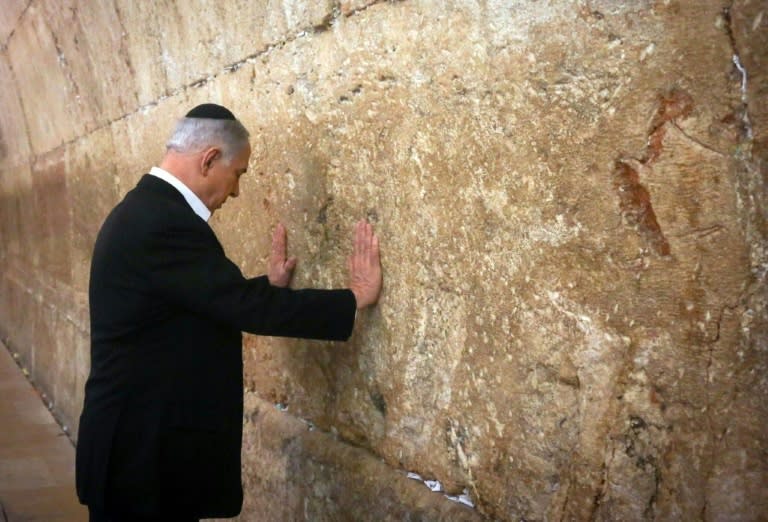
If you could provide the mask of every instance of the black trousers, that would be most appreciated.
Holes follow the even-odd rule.
[[[148,518],[144,516],[126,512],[116,513],[112,512],[108,509],[89,507],[89,522],[200,522],[197,518],[185,516],[164,515],[157,517],[152,517]]]

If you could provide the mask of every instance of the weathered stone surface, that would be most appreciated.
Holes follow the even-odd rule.
[[[247,393],[244,444],[244,473],[250,477],[242,520],[303,520],[324,521],[367,520],[390,521],[416,520],[423,521],[480,521],[482,516],[461,504],[446,500],[442,494],[430,492],[426,486],[418,481],[405,478],[403,471],[394,470],[366,451],[341,442],[331,435],[313,430],[310,425],[278,411],[273,403],[264,401],[252,393]]]
[[[0,102],[4,110],[0,113],[0,164],[9,170],[21,163],[27,163],[29,155],[29,141],[24,114],[21,105],[7,51],[1,51],[0,56]],[[13,178],[6,181],[13,184]]]
[[[352,342],[341,344],[247,337],[244,350],[247,403],[244,455],[245,509],[241,519],[374,520],[468,520],[476,516],[499,520],[758,520],[768,516],[768,415],[767,172],[768,9],[758,1],[531,2],[405,1],[161,3],[33,0],[1,53],[0,129],[5,147],[0,176],[4,209],[0,328],[46,386],[66,419],[76,419],[87,368],[87,266],[90,246],[106,211],[158,160],[175,119],[196,103],[211,100],[230,106],[251,131],[254,154],[239,197],[214,216],[212,224],[229,254],[249,276],[264,271],[271,228],[281,220],[299,264],[294,286],[343,287],[353,220],[368,216],[382,238],[386,287],[378,308],[361,313]],[[406,469],[440,480],[451,494],[467,489],[478,509],[472,514],[403,476]],[[319,431],[308,433],[299,418],[312,422]],[[287,416],[268,404],[287,406]]]
[[[59,145],[72,139],[77,135],[78,126],[75,118],[77,114],[74,110],[76,101],[71,82],[67,80],[61,49],[57,45],[56,37],[47,26],[45,10],[36,2],[32,2],[8,43],[8,51],[15,78],[16,90],[24,110],[30,143],[34,155],[44,153]]]
[[[8,0],[3,4],[3,8],[0,12],[0,45],[5,45],[9,37],[14,30],[29,3],[29,0]]]
[[[201,84],[248,57],[259,54],[271,45],[278,44],[304,30],[323,25],[331,13],[332,1],[282,0],[276,2],[239,0],[214,4],[203,1],[187,2],[170,1],[149,3],[118,0],[115,5],[124,28],[142,27],[141,31],[125,30],[126,55],[130,64],[141,64],[133,70],[139,101],[143,106],[190,84]]]
[[[90,134],[66,149],[64,159],[65,171],[69,174],[67,184],[68,197],[71,207],[72,225],[71,264],[73,288],[82,292],[87,289],[92,249],[100,226],[109,212],[118,203],[118,176],[114,163],[115,153],[112,133],[110,128],[104,127]],[[78,305],[87,307],[86,296],[84,292]],[[88,328],[87,319],[82,326],[86,333]]]
[[[59,65],[65,77],[65,82],[57,88],[66,90],[70,101],[68,108],[74,116],[78,136],[90,131],[135,110],[137,102],[135,89],[131,87],[133,81],[130,61],[126,54],[124,39],[125,33],[116,7],[110,2],[93,3],[86,0],[48,0],[38,2],[45,18],[48,29],[55,43],[58,54]]]

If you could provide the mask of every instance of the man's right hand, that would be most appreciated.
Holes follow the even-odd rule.
[[[355,227],[353,253],[348,260],[349,278],[349,287],[355,296],[358,310],[373,304],[378,300],[382,286],[382,270],[380,260],[379,238],[374,234],[372,225],[365,220],[360,220]]]

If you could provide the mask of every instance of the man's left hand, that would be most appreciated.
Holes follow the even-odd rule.
[[[295,257],[287,258],[287,232],[283,224],[279,222],[273,233],[271,251],[268,266],[268,278],[271,285],[278,287],[287,287],[290,283],[297,261]]]

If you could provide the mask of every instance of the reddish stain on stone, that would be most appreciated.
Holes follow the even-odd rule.
[[[614,172],[614,184],[620,197],[620,207],[622,214],[627,220],[632,225],[648,240],[651,246],[659,255],[666,256],[670,254],[670,247],[659,225],[651,203],[649,191],[640,183],[638,171],[623,160],[618,160],[615,165]]]
[[[690,115],[693,109],[693,100],[691,96],[683,90],[675,88],[666,94],[662,94],[659,98],[659,106],[654,121],[654,129],[668,122],[680,118],[684,118]]]
[[[655,252],[663,256],[671,255],[670,246],[661,229],[652,206],[649,192],[640,182],[638,170],[627,161],[621,158],[616,161],[614,171],[614,185],[619,195],[621,213],[646,239]],[[660,95],[657,111],[653,119],[646,147],[640,165],[650,166],[661,154],[668,123],[690,115],[694,106],[692,97],[683,90],[675,88],[668,92]]]
[[[655,161],[660,155],[663,148],[663,140],[666,133],[666,128],[662,125],[655,130],[649,137],[648,141],[648,145],[646,149],[646,155],[643,162],[646,164]]]
[[[660,95],[658,108],[653,120],[643,163],[647,164],[656,160],[659,156],[663,148],[663,140],[666,133],[666,123],[689,116],[693,109],[693,100],[689,94],[679,89],[673,89],[668,93]]]

